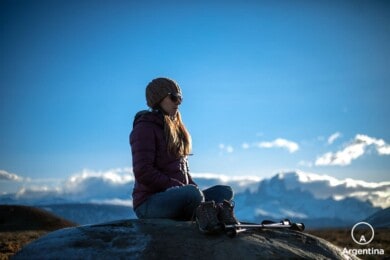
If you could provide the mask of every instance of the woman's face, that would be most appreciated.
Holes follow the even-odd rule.
[[[180,94],[169,93],[161,102],[160,105],[163,110],[170,116],[176,116],[176,114],[178,111],[179,105],[181,104],[182,100],[182,98]]]

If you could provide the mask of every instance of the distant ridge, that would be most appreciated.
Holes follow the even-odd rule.
[[[16,205],[0,205],[0,232],[26,231],[27,230],[38,230],[51,231],[67,227],[71,227],[76,226],[76,224],[64,219],[44,210],[33,207],[28,206]]]
[[[133,212],[132,207],[119,205],[102,204],[88,203],[69,203],[65,204],[39,205],[37,207],[52,213],[56,215],[80,225],[92,224],[96,224],[100,222],[105,222],[118,220],[121,219],[137,218]]]
[[[390,228],[390,207],[385,209],[377,211],[377,212],[369,217],[365,220],[367,222],[373,226],[377,228]]]

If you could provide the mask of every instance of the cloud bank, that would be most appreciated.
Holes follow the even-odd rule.
[[[54,188],[34,184],[34,186],[26,186],[13,193],[0,195],[0,203],[5,204],[19,203],[28,204],[54,204],[71,202],[80,203],[88,202],[108,204],[125,205],[132,205],[132,197],[131,195],[134,183],[134,178],[131,168],[118,168],[105,171],[95,171],[86,169],[72,176]],[[323,199],[331,197],[339,200],[349,197],[358,198],[363,201],[370,201],[376,206],[386,207],[390,206],[390,182],[382,182],[378,183],[349,179],[342,180],[329,176],[308,173],[296,170],[292,172],[278,173],[278,178],[284,179],[284,183],[288,189],[297,189],[303,191],[308,191],[313,194],[316,198]],[[193,173],[192,175],[196,183],[203,189],[219,184],[230,185],[237,194],[256,191],[261,183],[268,180],[253,176],[238,176],[234,177],[230,176],[208,173]]]
[[[132,192],[134,184],[134,178],[132,168],[117,168],[104,171],[97,171],[85,169],[63,181],[58,186],[52,187],[41,185],[36,181],[26,182],[23,187],[14,193],[9,193],[0,198],[0,203],[5,203],[5,200],[9,199],[16,203],[19,201],[29,204],[43,204],[73,202],[89,202],[110,204],[123,205],[132,205]],[[232,186],[235,192],[242,192],[247,189],[251,190],[255,190],[260,180],[260,177],[247,176],[233,177],[222,175],[207,173],[194,173],[192,176],[202,190],[213,185],[223,184]]]
[[[315,166],[328,166],[332,165],[343,166],[350,165],[352,161],[362,156],[370,150],[369,148],[374,148],[379,155],[390,155],[390,145],[386,143],[383,139],[379,139],[367,136],[367,135],[358,134],[352,141],[345,146],[342,150],[335,152],[329,152],[317,158],[315,162]]]
[[[0,181],[16,181],[18,182],[23,181],[23,178],[17,175],[18,174],[10,173],[4,170],[0,170]]]
[[[131,168],[118,168],[116,169],[110,169],[106,171],[96,171],[85,169],[78,173],[70,177],[66,180],[58,181],[56,186],[46,185],[46,180],[34,180],[26,179],[21,182],[21,187],[14,193],[4,193],[4,198],[8,198],[16,202],[21,200],[28,204],[34,204],[37,200],[41,204],[48,202],[52,203],[63,202],[103,202],[112,200],[117,202],[121,201],[131,205],[131,194],[134,178]],[[15,181],[19,178],[14,177],[11,181]],[[9,176],[2,173],[2,176]]]

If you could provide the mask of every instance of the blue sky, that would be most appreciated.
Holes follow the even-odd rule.
[[[181,109],[183,119],[193,137],[193,155],[190,159],[191,172],[209,172],[230,175],[254,175],[262,177],[270,176],[281,170],[297,169],[343,178],[351,178],[369,181],[388,181],[390,166],[390,89],[390,47],[390,3],[385,1],[189,1],[185,3],[150,1],[80,1],[0,1],[0,98],[0,170],[26,178],[46,180],[53,179],[64,179],[85,168],[99,170],[121,167],[131,167],[131,158],[128,140],[134,114],[138,111],[146,108],[144,93],[147,82],[156,77],[162,76],[174,78],[182,88],[184,99]],[[0,182],[4,189],[7,182]]]

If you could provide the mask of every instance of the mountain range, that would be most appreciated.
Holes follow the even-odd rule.
[[[297,222],[304,222],[308,228],[349,226],[366,219],[372,215],[390,206],[390,182],[372,183],[352,179],[340,180],[329,176],[297,171],[279,173],[268,179],[262,179],[254,177],[231,177],[208,174],[192,174],[195,180],[202,189],[217,184],[231,185],[235,191],[235,214],[242,221],[260,222],[265,219],[276,220],[287,218]],[[97,175],[87,174],[73,177],[66,182],[63,187],[52,190],[34,190],[25,188],[14,194],[4,194],[0,196],[0,204],[15,204],[36,206],[48,210],[57,215],[74,222],[81,224],[91,224],[127,218],[135,218],[132,208],[131,191],[134,181],[130,174],[117,172],[115,173]],[[388,214],[384,214],[381,218],[383,223],[388,222]]]

